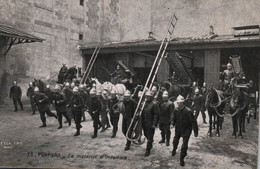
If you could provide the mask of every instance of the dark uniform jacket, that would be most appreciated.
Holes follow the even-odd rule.
[[[64,94],[62,93],[56,92],[53,97],[54,101],[54,104],[57,112],[65,112],[67,111],[66,106],[66,99]]]
[[[152,101],[146,103],[144,109],[142,113],[142,124],[143,128],[144,128],[148,129],[154,127],[152,126],[157,126],[158,122],[158,108],[157,104]]]
[[[36,94],[34,98],[34,102],[35,102],[38,108],[39,112],[43,112],[48,110],[49,108],[49,101],[47,95],[43,93],[39,93],[37,94]]]
[[[59,72],[60,73],[65,74],[67,72],[68,68],[66,66],[62,66]]]
[[[70,107],[72,111],[78,112],[82,112],[82,111],[84,107],[84,103],[83,98],[79,95],[81,94],[74,94],[71,98],[68,107]]]
[[[70,102],[71,96],[72,98],[73,93],[70,89],[66,88],[65,88],[61,91],[65,94],[66,102],[67,106]]]
[[[159,105],[159,123],[167,124],[171,122],[171,117],[173,116],[174,110],[174,106],[173,102],[172,102],[168,100],[169,101],[165,101],[160,104]]]
[[[44,93],[46,94],[49,100],[49,103],[52,103],[53,99],[53,92],[49,89],[45,89]]]
[[[81,97],[82,96],[84,103],[84,107],[89,107],[89,95],[86,91],[82,90],[80,92]]]
[[[123,118],[129,120],[131,120],[135,112],[136,107],[137,105],[135,101],[131,99],[132,100],[127,101],[125,100],[123,101],[125,109],[125,112],[123,114]]]
[[[172,124],[175,125],[175,135],[180,135],[182,137],[189,136],[191,133],[193,128],[195,134],[199,133],[198,132],[198,127],[197,122],[194,116],[192,111],[189,108],[185,107],[180,110],[181,109],[175,109],[172,120]]]
[[[119,111],[118,113],[114,112],[113,108],[116,103],[117,105],[118,101],[117,97],[116,97],[112,99],[111,98],[109,103],[110,109],[110,118],[118,117],[119,115]],[[117,108],[116,106],[115,108]]]
[[[34,88],[33,87],[29,87],[27,90],[27,94],[26,95],[30,98],[31,98],[35,95],[34,90]]]
[[[12,86],[10,90],[10,98],[16,99],[21,98],[22,94],[22,91],[20,87],[18,86]]]
[[[194,109],[201,109],[204,103],[203,102],[203,98],[201,94],[197,94],[199,95],[194,95],[193,97],[193,101],[194,103],[191,108]]]
[[[93,114],[101,113],[99,112],[103,109],[103,105],[100,99],[96,97],[94,97],[90,99],[90,114],[95,115]]]

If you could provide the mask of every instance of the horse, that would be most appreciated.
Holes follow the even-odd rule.
[[[104,82],[103,84],[99,82],[100,81],[96,78],[91,78],[89,83],[92,89],[94,82],[96,86],[96,90],[98,91],[98,90],[103,92],[104,90],[107,91],[108,95],[110,95],[111,91],[114,90],[116,91],[117,97],[120,100],[124,99],[123,98],[123,96],[126,90],[126,88],[124,84],[115,84],[115,85],[110,82]]]
[[[216,136],[219,137],[220,137],[220,133],[219,131],[222,125],[223,119],[224,121],[224,116],[223,111],[226,104],[226,103],[227,102],[223,101],[224,97],[224,93],[221,91],[214,89],[216,88],[211,87],[206,97],[206,100],[205,105],[208,111],[209,121],[209,125],[208,136],[212,136],[212,118],[216,117],[217,121],[216,119],[217,124],[216,131]]]
[[[184,97],[184,98],[188,98],[187,97],[189,93],[188,90],[184,87],[177,84],[173,84],[167,81],[166,80],[163,84],[162,82],[162,87],[165,88],[168,93],[169,99],[170,101],[175,102],[178,96],[180,95]],[[189,99],[185,99],[184,105],[188,107],[192,106],[191,105],[191,100]]]
[[[230,107],[230,111],[232,119],[233,128],[233,132],[232,134],[233,138],[237,138],[237,132],[239,137],[243,138],[242,133],[243,132],[245,132],[245,123],[246,117],[249,107],[249,102],[247,94],[244,92],[242,88],[238,89],[240,90],[235,90],[231,97],[230,104],[227,105]]]

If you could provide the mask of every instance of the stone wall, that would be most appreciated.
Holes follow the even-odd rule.
[[[25,44],[13,46],[7,55],[7,70],[12,74],[27,77],[45,78],[52,77],[58,72],[62,64],[65,63],[69,66],[75,64],[81,67],[82,66],[81,55],[78,45],[82,43],[95,42],[99,41],[100,36],[99,23],[99,5],[98,1],[91,1],[91,3],[84,1],[84,6],[79,5],[79,0],[7,0],[0,4],[0,10],[1,14],[0,18],[3,23],[14,26],[14,28],[24,31],[45,39],[44,43],[39,43]],[[79,40],[79,33],[83,34],[83,41]],[[94,11],[88,10],[90,9],[94,9]]]

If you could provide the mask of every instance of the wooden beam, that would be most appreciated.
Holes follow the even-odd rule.
[[[133,52],[140,55],[149,57],[154,59],[156,57],[154,56],[153,55],[141,52]]]

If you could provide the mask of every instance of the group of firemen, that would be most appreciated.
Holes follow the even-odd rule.
[[[122,131],[125,136],[127,136],[127,131],[135,132],[131,130],[130,124],[136,110],[138,99],[133,99],[133,94],[128,90],[126,90],[123,96],[123,100],[119,100],[119,99],[115,90],[110,91],[102,90],[104,91],[97,90],[94,83],[91,87],[86,84],[72,83],[67,82],[62,85],[58,84],[54,86],[54,92],[50,92],[50,87],[48,84],[44,92],[40,92],[38,87],[33,86],[33,83],[30,82],[27,92],[27,96],[29,97],[33,115],[38,109],[42,123],[41,127],[46,127],[46,120],[45,113],[58,119],[59,124],[58,129],[63,128],[62,116],[64,116],[69,126],[71,125],[71,121],[74,120],[76,125],[76,132],[74,136],[80,135],[80,130],[82,127],[81,122],[86,121],[85,112],[89,113],[93,121],[94,134],[91,136],[96,139],[99,128],[103,132],[112,125],[113,126],[111,138],[115,138],[118,130],[118,125],[120,114],[122,114]],[[207,87],[205,82],[200,89],[195,81],[192,87],[191,94],[187,97],[193,100],[193,104],[189,108],[184,105],[185,98],[179,94],[175,102],[170,101],[166,90],[162,91],[161,101],[156,100],[158,90],[155,85],[151,91],[147,90],[144,95],[146,100],[140,104],[145,104],[140,118],[141,120],[141,131],[147,139],[147,144],[145,154],[145,156],[149,156],[153,145],[155,129],[158,125],[161,132],[161,137],[160,144],[165,143],[167,147],[170,145],[171,131],[171,126],[175,126],[175,135],[173,138],[173,145],[172,156],[175,156],[179,141],[182,136],[183,142],[180,155],[180,165],[185,166],[184,159],[187,154],[188,142],[193,129],[195,135],[193,136],[198,137],[198,131],[197,118],[200,112],[202,113],[203,123],[207,124],[205,112],[206,110],[204,102],[207,94]],[[23,111],[23,106],[21,102],[21,89],[15,81],[10,91],[10,98],[12,96],[16,112],[18,110],[17,103],[18,101]],[[124,111],[120,112],[115,109],[120,101],[123,104]],[[125,149],[126,151],[130,149],[131,142],[127,138]],[[56,108],[57,115],[50,110],[52,105]],[[120,73],[115,73],[118,78]],[[233,77],[228,75],[228,80]],[[137,95],[141,97],[142,92]]]

